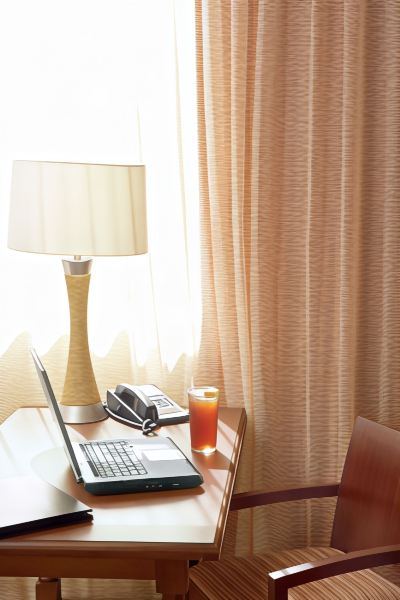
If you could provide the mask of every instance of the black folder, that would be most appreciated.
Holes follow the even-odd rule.
[[[20,476],[0,479],[0,538],[27,533],[40,529],[51,528],[62,525],[92,520],[91,508],[46,482],[35,476]]]

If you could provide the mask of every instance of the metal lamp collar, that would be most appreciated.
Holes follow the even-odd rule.
[[[83,260],[80,256],[76,256],[72,259],[62,259],[63,266],[65,275],[85,275],[90,274],[91,270],[92,262],[92,258],[83,258]]]

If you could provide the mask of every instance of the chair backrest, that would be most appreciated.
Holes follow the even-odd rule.
[[[370,547],[400,543],[400,432],[360,417],[358,417],[355,424],[346,459],[340,484],[331,540],[331,546],[346,552]]]

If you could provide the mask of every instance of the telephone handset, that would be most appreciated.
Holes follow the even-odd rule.
[[[189,414],[187,410],[183,409],[175,402],[154,385],[145,385],[135,386],[128,384],[118,384],[115,391],[107,389],[107,403],[105,407],[110,416],[129,424],[141,428],[144,433],[150,433],[156,426],[185,422],[189,420]]]

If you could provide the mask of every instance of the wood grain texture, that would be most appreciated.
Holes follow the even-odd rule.
[[[344,467],[338,495],[338,499],[332,534],[331,546],[346,552],[377,546],[384,546],[400,543],[400,491],[399,487],[400,475],[400,432],[377,424],[362,418],[357,418]]]
[[[230,511],[237,510],[270,504],[307,499],[316,498],[337,496],[339,488],[339,484],[333,483],[332,484],[316,485],[312,485],[294,488],[290,488],[281,490],[260,490],[249,492],[236,493],[232,497],[230,507]]]

